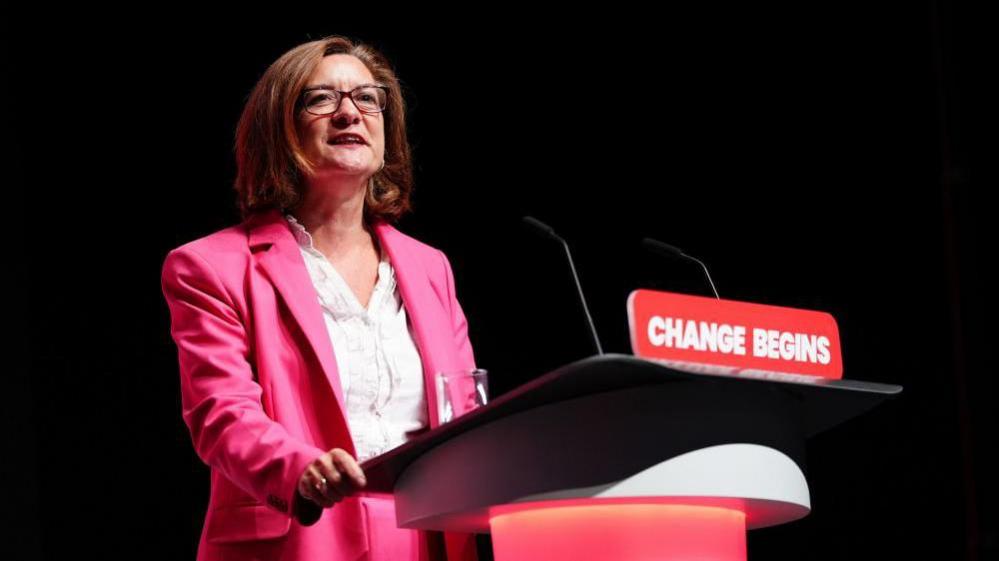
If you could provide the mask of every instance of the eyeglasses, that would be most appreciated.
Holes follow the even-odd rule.
[[[341,100],[345,97],[349,97],[360,111],[367,113],[378,113],[384,111],[387,102],[388,86],[366,84],[359,86],[348,92],[320,86],[304,89],[300,101],[300,106],[310,113],[316,115],[326,115],[334,113],[338,110]]]

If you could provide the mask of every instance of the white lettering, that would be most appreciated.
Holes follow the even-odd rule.
[[[818,360],[821,364],[825,365],[830,363],[831,357],[829,348],[830,342],[826,336],[820,336],[817,341],[818,353]]]
[[[661,333],[665,328],[666,323],[661,316],[652,316],[649,320],[647,327],[647,336],[650,343],[655,346],[669,346],[667,342],[667,338],[665,334]]]
[[[718,336],[718,347],[721,352],[728,354],[732,353],[734,344],[732,327],[726,324],[722,324],[717,330]]]
[[[809,362],[814,363],[817,361],[816,354],[816,336],[812,335],[806,335],[802,334],[798,347],[796,355],[796,360],[803,362]]]
[[[767,331],[759,328],[753,328],[753,356],[758,357],[762,357],[767,356]]]
[[[692,320],[687,320],[685,323],[684,334],[682,348],[687,349],[695,349],[700,351],[704,350],[698,338],[698,332],[696,323]]]
[[[746,355],[746,328],[743,326],[735,326],[734,331],[734,339],[733,352],[737,355]]]
[[[780,359],[779,347],[780,342],[780,332],[776,330],[767,330],[767,358]]]
[[[795,358],[795,345],[796,339],[795,334],[788,332],[781,332],[779,336],[779,354],[781,359],[789,361]]]
[[[700,322],[700,336],[701,350],[709,350],[712,352],[718,352],[718,343],[717,339],[718,331],[718,324],[714,323]]]
[[[667,346],[679,347],[681,343],[682,326],[683,320],[671,318],[667,318],[666,323],[666,330]]]
[[[679,318],[652,316],[648,321],[646,334],[650,343],[655,346],[676,348],[682,350],[691,350],[742,355],[746,355],[746,327],[708,322],[700,322]]]

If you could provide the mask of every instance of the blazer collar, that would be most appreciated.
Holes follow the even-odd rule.
[[[280,210],[272,209],[249,217],[246,222],[250,252],[257,256],[257,261],[286,303],[294,318],[298,322],[319,362],[339,404],[341,414],[345,412],[343,391],[332,346],[315,289],[302,257],[299,245]],[[395,271],[396,282],[410,320],[423,365],[428,407],[428,418],[432,429],[439,424],[436,413],[436,392],[434,374],[439,366],[447,363],[447,350],[431,343],[434,330],[450,324],[434,304],[437,300],[427,271],[411,249],[405,236],[385,221],[378,219],[371,224],[381,246],[385,250]]]

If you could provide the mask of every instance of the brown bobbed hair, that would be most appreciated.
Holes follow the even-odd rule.
[[[388,60],[378,51],[369,45],[334,35],[296,46],[273,62],[256,84],[248,97],[237,126],[234,149],[238,172],[234,183],[240,215],[244,220],[257,213],[273,209],[287,210],[295,208],[302,200],[305,186],[302,178],[316,169],[306,156],[297,134],[296,123],[297,102],[309,78],[325,56],[335,54],[351,54],[364,63],[377,82],[389,87],[387,106],[383,113],[385,132],[385,165],[370,181],[365,200],[364,216],[366,220],[378,218],[394,223],[411,208],[410,197],[413,179],[411,154],[406,131],[404,102],[398,79]]]

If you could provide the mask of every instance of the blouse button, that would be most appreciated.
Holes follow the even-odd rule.
[[[387,323],[383,323],[380,327],[379,332],[380,337],[384,340],[392,338],[393,332]]]

